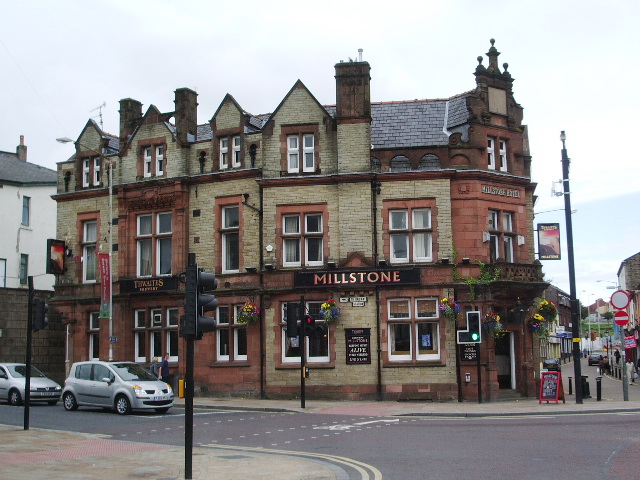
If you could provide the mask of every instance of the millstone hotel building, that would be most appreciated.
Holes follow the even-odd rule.
[[[66,271],[57,277],[52,305],[67,325],[68,363],[90,359],[134,360],[147,366],[153,357],[169,352],[174,383],[185,376],[185,341],[179,334],[179,320],[184,311],[184,285],[180,275],[186,270],[189,253],[194,253],[199,267],[218,276],[217,328],[195,343],[195,394],[284,398],[300,396],[301,354],[311,372],[305,387],[308,398],[444,400],[496,400],[506,392],[535,397],[539,366],[538,340],[525,328],[527,311],[547,286],[534,250],[533,211],[535,185],[531,180],[531,159],[522,107],[515,101],[508,65],[498,66],[499,53],[491,41],[487,66],[479,56],[473,89],[446,99],[370,102],[370,65],[362,59],[335,64],[336,105],[321,105],[300,80],[269,114],[252,115],[227,94],[208,122],[197,123],[197,93],[184,87],[175,91],[175,110],[164,113],[129,97],[120,101],[120,134],[111,136],[90,119],[75,142],[75,156],[58,164],[57,200],[58,212],[57,239],[66,242]],[[323,332],[302,342],[285,334],[288,305],[304,302],[306,313],[323,325],[322,304],[333,298],[341,313]],[[479,311],[482,319],[494,312],[502,317],[507,335],[495,339],[485,331],[478,349],[456,344],[456,330],[466,329],[466,311]],[[446,317],[440,308],[442,298],[453,298],[462,308],[456,318]],[[255,322],[243,323],[238,320],[247,301],[260,310]],[[99,313],[109,286],[112,294],[112,319]],[[111,251],[111,279],[97,261]]]

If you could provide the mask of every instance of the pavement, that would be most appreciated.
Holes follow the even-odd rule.
[[[165,480],[185,478],[185,447],[181,447],[115,440],[98,435],[74,432],[64,432],[34,428],[25,431],[22,427],[0,425],[0,478],[19,480],[44,476],[48,479],[142,479]],[[640,412],[640,381],[629,384],[625,402],[622,382],[612,376],[601,377],[601,400],[597,399],[596,367],[589,366],[582,360],[582,374],[588,376],[591,398],[584,398],[582,404],[577,404],[575,398],[575,382],[571,378],[573,395],[569,395],[569,377],[573,377],[573,363],[562,364],[565,401],[541,402],[537,399],[523,399],[485,403],[470,402],[432,403],[423,402],[306,400],[304,409],[299,400],[274,400],[198,397],[194,398],[194,407],[201,408],[272,412],[297,412],[309,414],[384,416],[426,416],[461,417],[544,415],[594,413]],[[205,446],[194,445],[192,459],[192,479],[224,479],[335,480],[346,479],[345,470],[336,466],[344,462],[344,457],[334,462],[327,456],[263,448],[251,449],[214,444]],[[374,468],[367,468],[354,462],[347,467],[361,472],[362,478],[381,479],[381,474]],[[184,399],[176,399],[176,405],[184,405]]]

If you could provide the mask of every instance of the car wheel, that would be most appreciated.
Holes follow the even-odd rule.
[[[58,402],[58,400],[53,400],[51,401],[47,401],[48,405],[53,406],[55,406]]]
[[[9,395],[8,400],[10,405],[14,406],[18,406],[22,404],[22,399],[21,395],[19,391],[15,389],[12,389],[9,393]]]
[[[77,410],[78,406],[77,402],[73,394],[68,392],[64,394],[63,399],[63,403],[65,410],[69,411],[73,411]]]
[[[166,413],[169,409],[169,407],[164,407],[160,408],[157,408],[155,409],[156,413],[162,414]]]
[[[123,415],[128,415],[131,411],[131,405],[129,399],[124,395],[119,395],[115,401],[115,407],[118,414]]]

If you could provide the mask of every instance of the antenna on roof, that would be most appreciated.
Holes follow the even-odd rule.
[[[99,118],[99,121],[101,130],[103,130],[103,123],[102,108],[106,107],[106,101],[104,101],[101,105],[91,110],[91,112],[98,110],[99,111],[98,115],[90,118]]]

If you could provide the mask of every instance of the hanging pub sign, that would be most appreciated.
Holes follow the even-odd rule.
[[[416,285],[420,284],[420,270],[416,268],[392,269],[342,270],[303,272],[295,272],[294,277],[294,283],[295,287],[313,288],[319,288],[328,287],[332,288],[344,286],[345,287],[404,285]]]
[[[545,223],[543,224],[538,224],[537,228],[538,236],[538,254],[540,260],[561,260],[560,235],[559,223]]]
[[[47,252],[46,273],[59,275],[64,273],[65,267],[65,251],[66,249],[65,242],[61,240],[49,239],[47,241]]]

